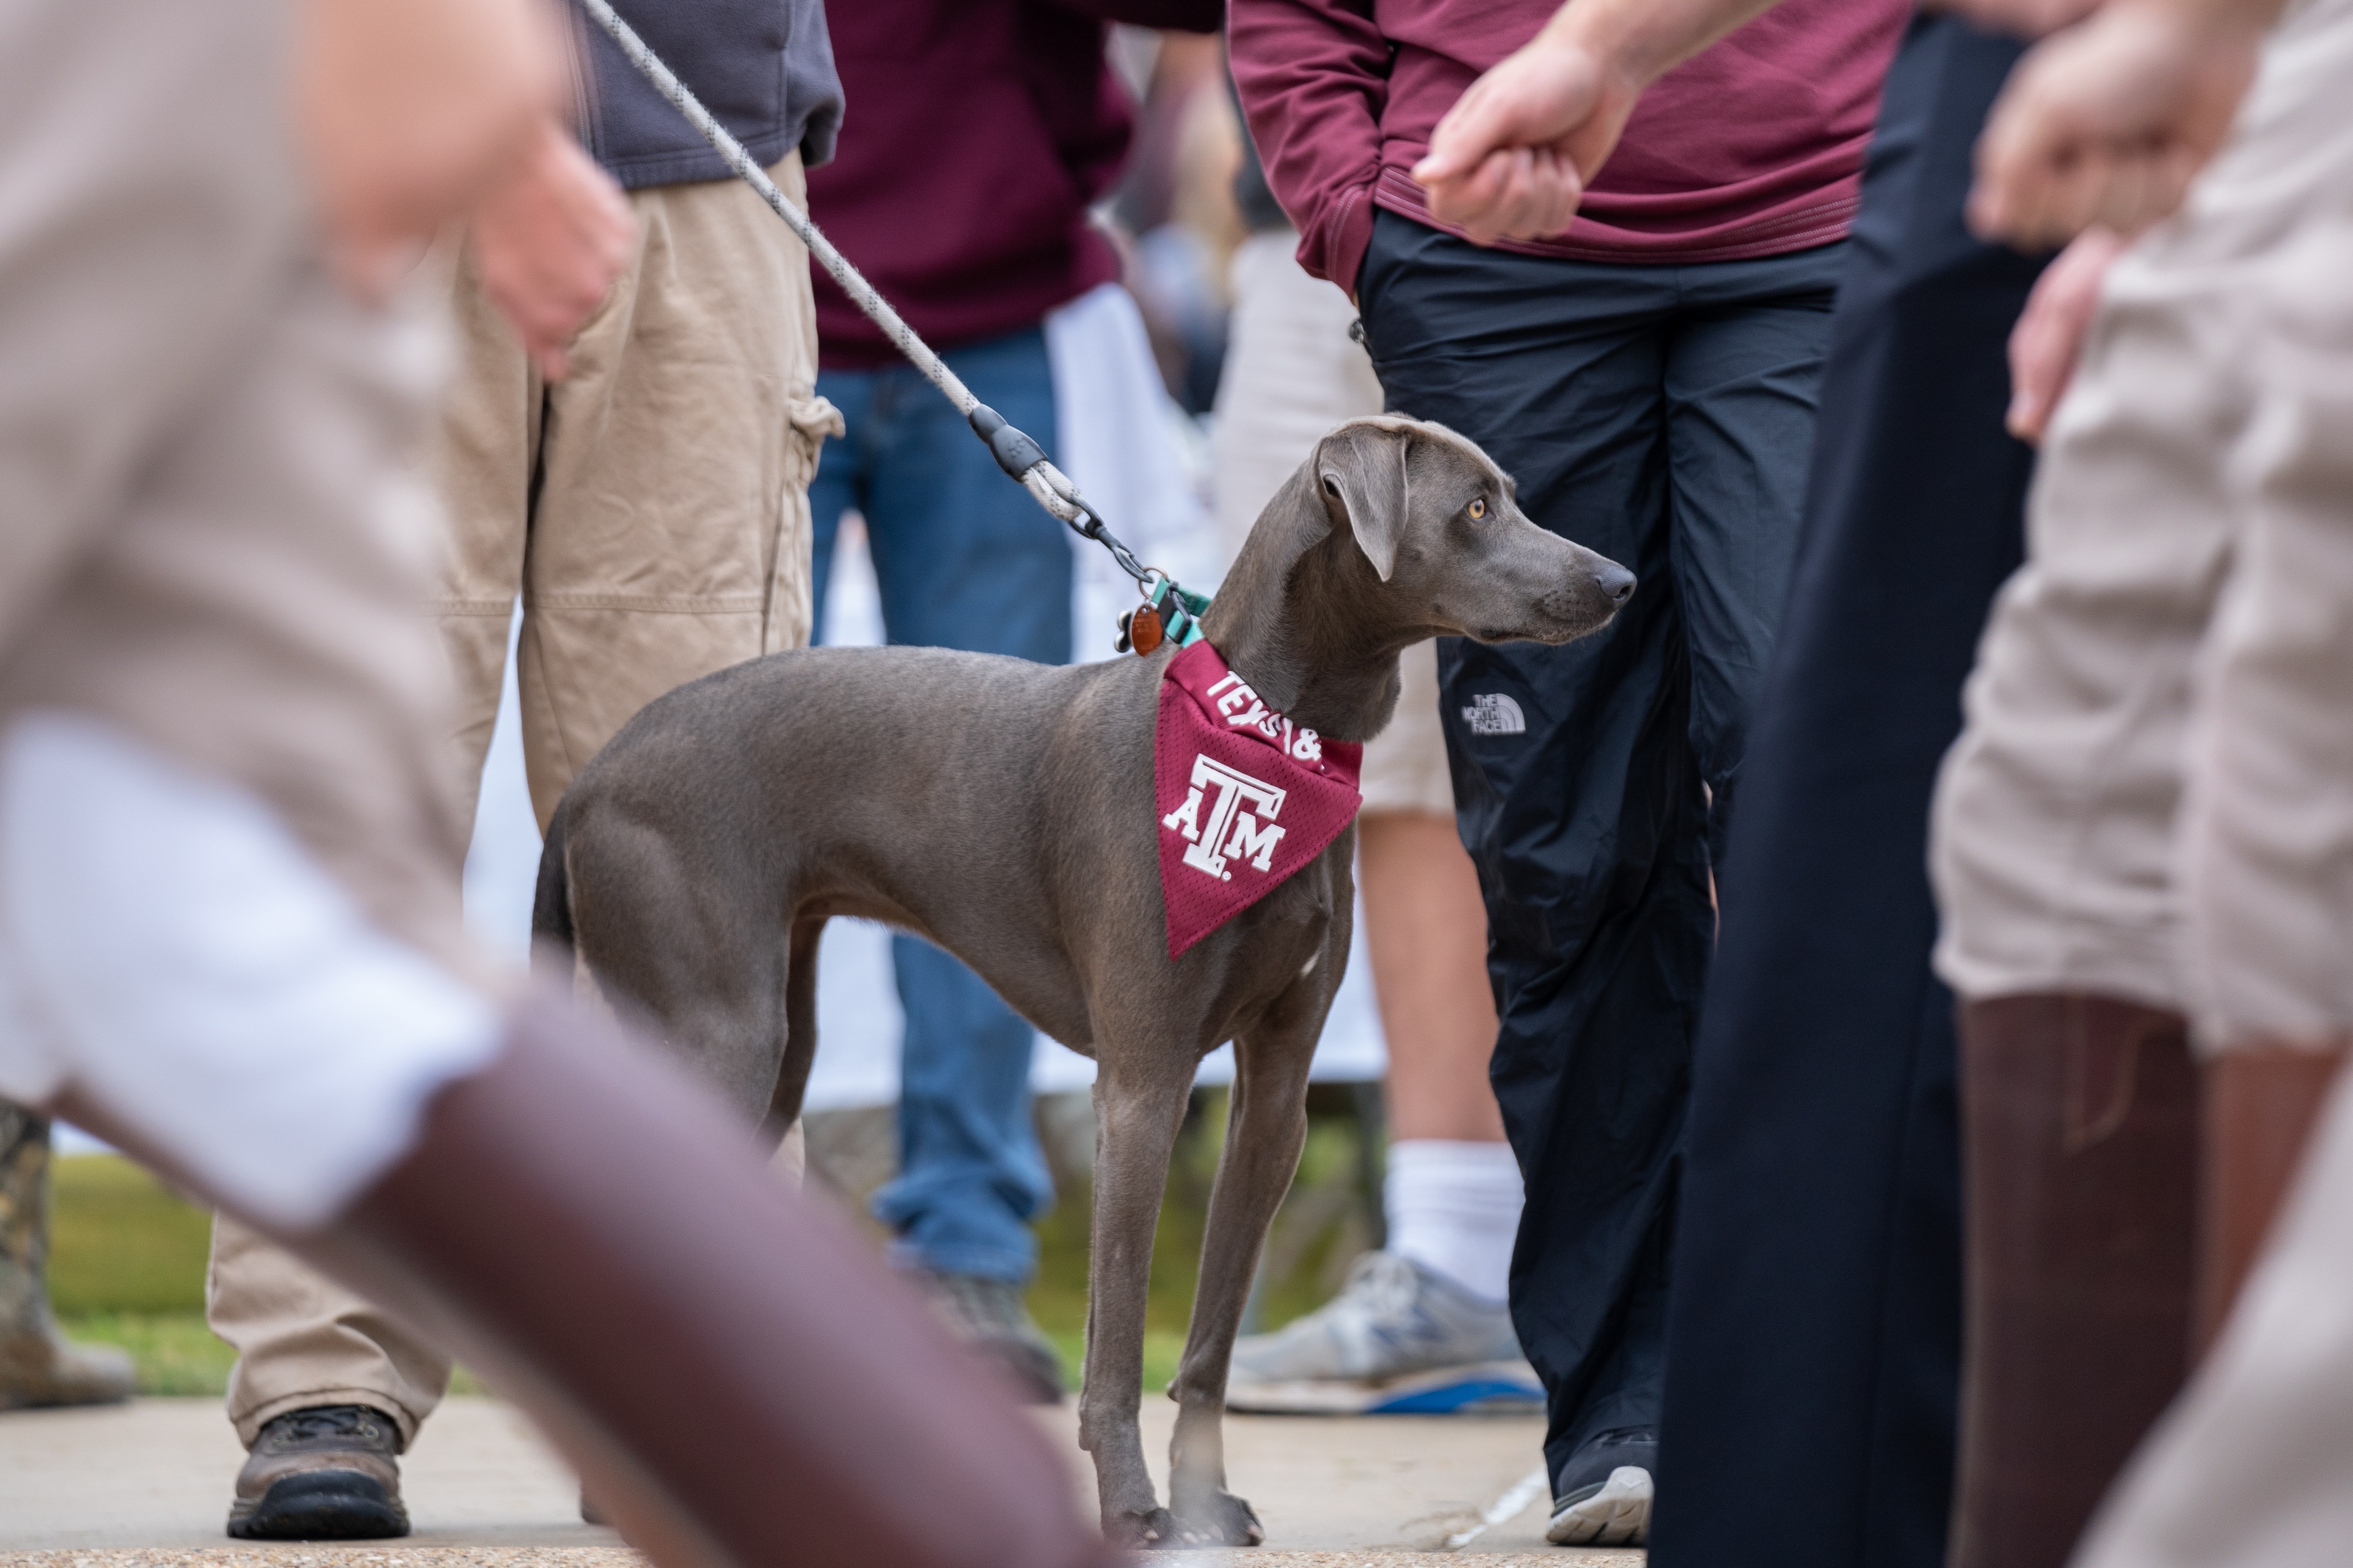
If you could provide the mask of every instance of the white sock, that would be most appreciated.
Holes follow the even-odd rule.
[[[1523,1204],[1523,1179],[1510,1147],[1503,1142],[1410,1140],[1389,1144],[1384,1197],[1390,1252],[1406,1257],[1488,1300],[1500,1301],[1506,1297],[1509,1264]]]

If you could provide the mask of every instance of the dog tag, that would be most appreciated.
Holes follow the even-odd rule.
[[[1148,604],[1133,612],[1127,629],[1129,640],[1138,655],[1148,655],[1155,650],[1162,641],[1165,629],[1158,610]]]

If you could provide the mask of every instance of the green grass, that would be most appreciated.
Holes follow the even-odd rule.
[[[187,1202],[140,1166],[111,1155],[77,1155],[56,1159],[49,1282],[52,1303],[67,1332],[77,1340],[121,1346],[137,1363],[142,1394],[163,1395],[219,1395],[235,1356],[205,1325],[203,1310],[210,1220],[208,1212]]]
[[[230,1347],[211,1333],[201,1312],[168,1314],[142,1313],[90,1313],[61,1317],[60,1323],[69,1337],[77,1341],[119,1346],[131,1353],[137,1367],[141,1394],[166,1396],[217,1396],[223,1393],[235,1355]]]
[[[61,1317],[133,1314],[146,1316],[196,1314],[203,1312],[210,1213],[187,1202],[140,1166],[114,1155],[66,1156],[53,1161],[54,1201],[49,1279],[52,1305]]]
[[[1147,1399],[1160,1395],[1176,1376],[1184,1344],[1183,1331],[1147,1328],[1145,1344],[1143,1386]],[[1047,1330],[1062,1359],[1067,1387],[1074,1393],[1080,1385],[1084,1350],[1084,1329]]]
[[[75,1340],[120,1346],[133,1356],[142,1395],[219,1397],[224,1392],[236,1354],[206,1326],[204,1306],[210,1226],[210,1212],[187,1202],[144,1169],[115,1155],[75,1155],[53,1162],[54,1198],[49,1280],[52,1305],[65,1331]],[[481,1392],[479,1382],[461,1367],[452,1377],[452,1393]]]
[[[1362,1129],[1350,1118],[1321,1115],[1313,1121],[1297,1178],[1271,1230],[1266,1255],[1271,1277],[1262,1281],[1256,1328],[1271,1330],[1314,1308],[1329,1297],[1351,1259],[1375,1242],[1359,1178]],[[1198,1094],[1175,1149],[1154,1249],[1146,1310],[1144,1383],[1147,1394],[1158,1394],[1175,1374],[1190,1314],[1211,1185],[1224,1141],[1228,1095],[1222,1090]],[[1040,1268],[1028,1298],[1032,1314],[1062,1352],[1073,1386],[1082,1360],[1087,1282],[1089,1205],[1084,1186],[1066,1180],[1060,1203],[1039,1225]]]

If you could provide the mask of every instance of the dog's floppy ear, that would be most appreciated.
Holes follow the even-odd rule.
[[[1406,454],[1410,432],[1398,424],[1366,419],[1353,421],[1324,437],[1317,448],[1315,462],[1318,483],[1326,499],[1337,501],[1345,511],[1358,547],[1384,583],[1390,577],[1407,512]]]

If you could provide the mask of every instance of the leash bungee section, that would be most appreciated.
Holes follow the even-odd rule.
[[[898,350],[942,392],[965,418],[1002,469],[1028,490],[1044,510],[1111,553],[1114,562],[1135,581],[1146,605],[1122,617],[1117,651],[1150,652],[1166,639],[1185,647],[1199,639],[1198,617],[1208,608],[1208,597],[1183,589],[1160,570],[1145,565],[1113,533],[1071,480],[1049,460],[1038,442],[978,399],[798,207],[790,202],[744,149],[605,0],[577,0],[628,58],[711,144],[732,171],[752,187],[805,245],[813,258]],[[1156,622],[1155,628],[1134,635],[1146,622]]]

